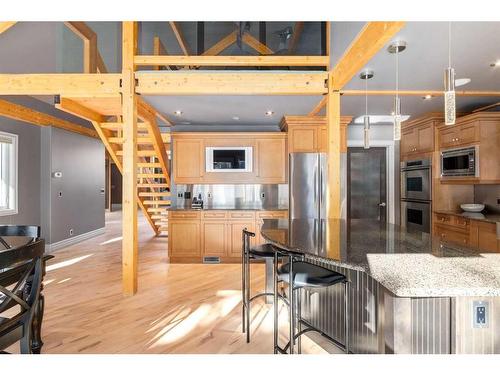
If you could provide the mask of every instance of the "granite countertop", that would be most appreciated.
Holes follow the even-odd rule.
[[[500,214],[486,213],[480,212],[482,213],[465,212],[461,211],[459,211],[434,210],[435,213],[440,214],[444,214],[458,216],[471,219],[474,220],[487,222],[494,223],[500,223]]]
[[[320,258],[338,266],[366,272],[395,295],[401,297],[444,297],[467,296],[500,296],[500,253],[481,253],[470,248],[443,243],[439,238],[423,232],[409,231],[399,226],[368,220],[303,220],[299,219],[289,220],[265,219],[261,230],[262,236],[272,243],[279,247],[315,258]]]
[[[201,209],[197,209],[190,206],[173,206],[168,208],[169,211],[177,211],[194,210],[198,211],[205,210],[242,210],[263,211],[284,211],[288,210],[288,207],[278,206],[273,206],[265,207],[254,205],[237,205],[219,206],[221,205],[214,206],[210,205],[206,205]]]

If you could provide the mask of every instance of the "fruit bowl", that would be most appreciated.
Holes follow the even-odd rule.
[[[483,209],[484,211],[485,206],[484,204],[461,204],[460,206],[463,211],[470,212],[481,212]]]

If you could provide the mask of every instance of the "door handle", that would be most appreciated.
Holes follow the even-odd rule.
[[[386,207],[386,203],[384,202],[378,204],[380,208],[381,207]]]

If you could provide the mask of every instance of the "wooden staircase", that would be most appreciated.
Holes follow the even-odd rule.
[[[137,166],[137,187],[138,203],[156,235],[168,235],[168,214],[167,210],[170,205],[170,182],[169,159],[165,146],[165,142],[158,128],[156,118],[156,111],[147,103],[139,98],[138,103],[137,144],[138,161]],[[68,99],[64,99],[56,107],[84,118],[91,122],[112,159],[121,173],[123,173],[123,165],[122,161],[123,151],[123,122],[108,122],[109,118],[121,119],[121,116],[110,116],[106,114],[102,115]]]
[[[153,115],[144,122],[139,122],[137,127],[138,159],[137,184],[139,204],[154,231],[157,235],[168,234],[168,214],[167,209],[170,205],[170,183],[168,158],[164,143]],[[122,170],[122,146],[123,142],[122,131],[122,123],[99,123],[93,122],[94,126],[105,144],[107,149],[120,171]]]

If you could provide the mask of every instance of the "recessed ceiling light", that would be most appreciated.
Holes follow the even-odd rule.
[[[240,120],[240,117],[236,116],[233,116],[232,119],[236,121]]]
[[[266,111],[265,115],[267,116],[271,116],[275,113],[273,111],[269,110],[267,111]]]
[[[427,100],[429,100],[433,98],[433,96],[429,94],[428,94],[424,96],[423,95],[422,99]]]
[[[490,67],[500,67],[500,59],[490,64]]]
[[[181,116],[183,112],[179,110],[175,110],[177,111],[174,111],[174,114],[177,116]]]

